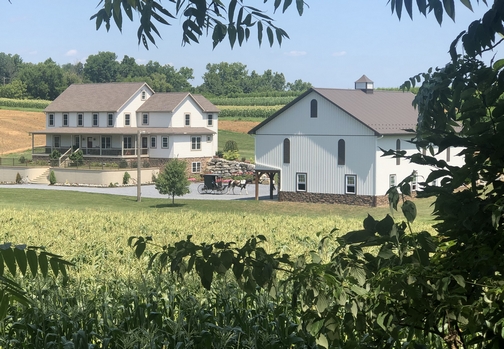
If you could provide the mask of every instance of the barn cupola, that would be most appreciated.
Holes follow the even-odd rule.
[[[355,89],[359,89],[368,94],[372,94],[374,89],[374,84],[367,76],[363,75],[362,77],[355,82]]]

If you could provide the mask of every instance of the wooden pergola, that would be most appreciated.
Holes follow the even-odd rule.
[[[280,169],[273,168],[264,166],[260,166],[256,165],[255,173],[254,178],[255,176],[255,200],[259,200],[259,180],[263,175],[267,175],[269,179],[269,187],[270,199],[274,198],[273,192],[275,188],[274,179],[275,174],[278,174],[278,181],[276,189],[279,193],[281,184],[280,181]]]

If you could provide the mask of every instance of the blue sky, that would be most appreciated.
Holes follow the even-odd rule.
[[[276,25],[286,30],[290,37],[279,46],[270,47],[265,40],[260,48],[253,30],[251,39],[241,47],[237,46],[231,50],[228,43],[224,42],[213,50],[210,36],[201,38],[200,44],[181,46],[181,20],[174,20],[172,26],[158,25],[163,38],[156,41],[158,48],[152,46],[148,51],[137,45],[136,24],[125,20],[122,35],[115,26],[107,33],[104,27],[96,32],[94,21],[88,20],[96,11],[98,0],[75,1],[63,0],[44,0],[30,1],[29,5],[19,0],[0,0],[0,11],[3,15],[0,30],[3,34],[0,43],[0,52],[19,54],[25,62],[39,63],[50,57],[59,64],[85,62],[87,56],[103,51],[115,52],[120,60],[126,55],[134,58],[143,65],[150,60],[172,65],[177,69],[184,66],[194,69],[195,80],[190,81],[193,86],[200,85],[208,63],[240,62],[246,65],[249,73],[254,70],[261,75],[267,69],[284,74],[288,83],[298,79],[311,83],[316,87],[353,88],[354,81],[364,74],[375,82],[375,87],[397,87],[408,78],[431,67],[443,66],[449,61],[448,48],[453,39],[475,19],[479,19],[486,9],[485,5],[474,4],[474,14],[456,1],[456,23],[446,18],[442,26],[438,25],[433,16],[424,17],[415,12],[413,21],[404,13],[401,22],[392,14],[386,0],[307,0],[309,7],[300,18],[294,5],[284,13],[273,14],[272,2],[257,5],[274,15]],[[164,1],[165,6],[171,9],[171,2]]]

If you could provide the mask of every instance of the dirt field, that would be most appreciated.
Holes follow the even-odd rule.
[[[31,148],[31,137],[28,132],[36,130],[41,130],[45,129],[45,114],[41,112],[30,112],[3,110],[0,109],[0,155],[18,152]],[[242,121],[219,121],[219,129],[229,131],[246,133],[252,128],[258,124],[258,122]],[[41,146],[45,144],[45,137],[38,135],[35,139],[35,146]]]

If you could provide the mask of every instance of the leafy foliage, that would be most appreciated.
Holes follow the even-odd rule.
[[[181,196],[189,192],[189,187],[188,189],[190,183],[187,178],[186,171],[187,163],[176,158],[170,160],[166,165],[163,171],[160,173],[155,182],[155,186],[160,194],[169,194],[172,198],[172,204],[174,204],[174,196]]]
[[[124,173],[123,178],[122,182],[124,182],[121,184],[125,185],[129,184],[129,183],[131,176],[127,171],[125,172]]]
[[[283,39],[288,37],[287,33],[282,29],[274,25],[271,17],[266,15],[266,11],[251,6],[247,6],[241,1],[231,0],[226,8],[224,4],[220,2],[193,1],[189,2],[178,0],[172,2],[174,9],[170,10],[162,6],[160,1],[149,1],[135,0],[131,1],[101,0],[99,4],[100,10],[90,18],[95,20],[97,30],[104,22],[107,32],[110,28],[111,18],[117,27],[122,31],[123,21],[123,12],[132,22],[134,11],[138,14],[140,21],[137,34],[138,44],[142,43],[145,48],[149,49],[149,42],[156,45],[155,35],[161,37],[157,24],[170,25],[172,21],[180,17],[178,21],[182,22],[182,44],[198,43],[204,32],[211,33],[214,48],[227,37],[232,48],[237,42],[240,46],[249,39],[253,27],[257,28],[257,38],[260,45],[265,31],[270,47],[277,41],[280,46]],[[284,13],[292,2],[289,1],[274,1],[274,10],[281,8]],[[305,5],[304,1],[296,1],[297,11],[301,16]]]
[[[55,173],[53,170],[51,170],[49,176],[49,181],[50,185],[52,185],[56,184],[57,181]]]
[[[229,141],[226,141],[223,151],[225,152],[230,151],[237,151],[239,150],[236,141],[232,140],[227,140]]]

